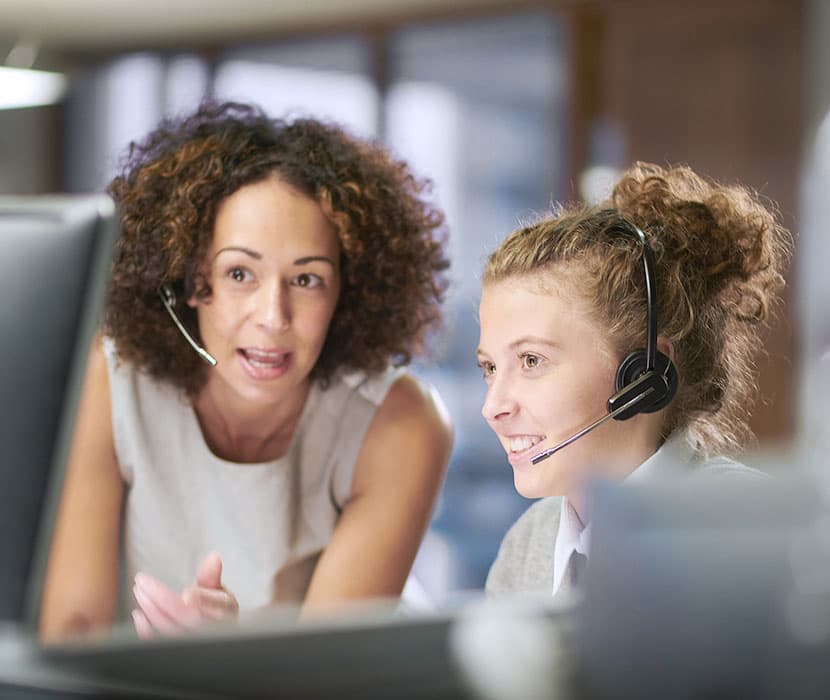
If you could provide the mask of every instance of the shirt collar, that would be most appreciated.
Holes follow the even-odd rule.
[[[559,526],[554,547],[554,568],[553,595],[561,589],[572,552],[576,551],[587,556],[589,543],[589,528],[582,523],[573,506],[569,503],[567,498],[562,498],[561,505]]]
[[[694,451],[687,441],[684,432],[669,437],[660,448],[626,477],[625,482],[639,483],[645,480],[650,480],[655,477],[676,476],[688,471],[701,461],[699,456]]]

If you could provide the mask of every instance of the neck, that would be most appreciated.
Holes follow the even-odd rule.
[[[617,455],[613,458],[609,458],[602,463],[603,470],[586,475],[564,494],[575,511],[583,525],[587,525],[591,516],[587,494],[588,487],[592,480],[600,479],[616,482],[622,482],[659,449],[658,440],[632,444],[630,450],[624,455]]]
[[[289,449],[310,389],[310,381],[306,380],[293,391],[268,404],[256,404],[236,395],[228,395],[208,382],[192,403],[206,443],[215,455],[231,462],[263,462],[281,458]]]

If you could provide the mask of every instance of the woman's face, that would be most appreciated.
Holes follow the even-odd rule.
[[[333,227],[315,201],[274,177],[244,186],[222,201],[217,210],[212,242],[205,264],[211,293],[206,299],[191,298],[188,303],[197,310],[200,333],[207,350],[218,360],[210,374],[209,382],[222,381],[248,400],[268,402],[303,384],[314,366],[323,346],[340,292],[339,243]]]
[[[480,344],[477,356],[489,388],[481,413],[499,438],[513,468],[515,485],[520,494],[530,498],[571,494],[580,490],[586,477],[593,473],[613,474],[637,465],[650,451],[641,444],[646,439],[640,415],[624,422],[611,420],[534,466],[530,458],[562,441],[606,414],[606,402],[615,390],[615,375],[619,360],[600,324],[589,315],[588,302],[578,296],[572,274],[564,275],[546,274],[544,292],[537,277],[516,278],[488,284],[483,289],[480,307]]]

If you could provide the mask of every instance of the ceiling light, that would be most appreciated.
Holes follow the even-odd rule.
[[[53,104],[59,101],[65,93],[67,86],[66,77],[60,73],[0,66],[0,109],[11,109],[31,107]]]

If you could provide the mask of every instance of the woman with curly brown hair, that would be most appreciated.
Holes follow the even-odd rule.
[[[438,322],[444,289],[443,216],[422,197],[424,184],[380,145],[358,141],[337,127],[306,119],[283,123],[248,105],[207,103],[184,120],[163,122],[141,145],[132,144],[125,170],[109,187],[123,218],[105,310],[102,338],[91,351],[49,565],[41,615],[41,634],[47,639],[104,627],[131,610],[138,634],[175,633],[201,622],[282,601],[304,603],[304,609],[319,609],[350,599],[400,595],[427,524],[450,452],[451,430],[436,395],[399,367],[422,349],[425,335]]]
[[[755,387],[752,353],[758,348],[758,327],[766,320],[784,281],[781,272],[790,252],[789,234],[778,225],[772,213],[748,189],[709,182],[683,166],[667,169],[639,162],[622,175],[608,200],[594,207],[573,206],[511,234],[489,258],[483,277],[479,362],[489,387],[482,413],[507,452],[517,490],[526,497],[543,498],[525,513],[506,535],[487,580],[487,592],[542,591],[557,594],[575,584],[587,560],[590,530],[584,486],[591,477],[640,480],[672,472],[762,476],[730,458],[750,437],[747,420]]]

